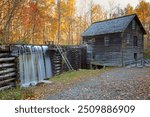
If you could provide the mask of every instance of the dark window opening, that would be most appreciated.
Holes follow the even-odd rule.
[[[137,36],[134,36],[133,42],[133,46],[138,46],[138,41]]]
[[[134,53],[134,59],[137,60],[137,53]]]
[[[95,54],[93,54],[93,59],[95,59]]]

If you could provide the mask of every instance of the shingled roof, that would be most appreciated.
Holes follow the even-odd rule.
[[[106,20],[98,22],[93,23],[85,32],[83,32],[82,36],[85,37],[89,36],[93,36],[105,34],[117,33],[122,32],[126,29],[131,21],[132,21],[136,16],[138,20],[138,18],[136,14],[131,14],[133,15],[129,15],[125,16],[112,19],[108,20]],[[143,28],[144,32],[145,33],[146,33],[143,27],[144,26],[140,26]],[[141,22],[140,25],[142,25]]]

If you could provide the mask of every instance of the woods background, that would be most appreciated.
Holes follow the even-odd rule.
[[[91,0],[85,1],[82,8],[79,14],[76,4],[76,0],[1,0],[0,3],[0,43],[3,44],[43,44],[47,41],[53,41],[56,43],[58,42],[58,38],[60,38],[60,43],[66,45],[66,44],[70,45],[79,44],[81,43],[81,34],[92,22],[99,21],[125,15],[136,13],[140,19],[148,34],[145,36],[145,49],[150,49],[150,2],[146,2],[145,0],[141,0],[135,8],[129,4],[124,8],[120,7],[120,5],[115,3],[118,0],[108,0],[109,4],[109,8],[105,9],[100,4],[96,4]],[[88,5],[88,10],[87,7],[85,9],[85,5]]]

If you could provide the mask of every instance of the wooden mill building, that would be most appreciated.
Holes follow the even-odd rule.
[[[125,65],[139,61],[143,62],[144,46],[144,36],[146,32],[139,19],[137,15],[135,14],[131,14],[133,15],[129,15],[112,19],[93,23],[82,35],[83,39],[83,43],[86,44],[87,48],[87,59],[90,64],[97,64],[103,66],[125,66]]]

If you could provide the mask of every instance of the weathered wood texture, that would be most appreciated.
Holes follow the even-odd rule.
[[[76,47],[67,46],[63,47],[65,53],[67,58],[68,58],[68,59],[74,70],[77,70],[81,68],[81,51],[79,47]],[[63,70],[68,71],[68,69],[65,63],[63,61]]]
[[[9,46],[3,46],[1,47],[0,45],[0,90],[2,90],[12,87],[16,86],[16,83],[18,79],[18,64],[17,60],[18,61],[16,57],[11,56],[11,52],[10,51]]]
[[[68,59],[74,70],[77,70],[83,68],[85,69],[86,67],[86,48],[78,46],[61,46],[63,51]],[[68,71],[67,65],[65,63],[61,56],[61,55],[58,50],[54,47],[55,48],[49,48],[49,51],[52,63],[52,70],[54,75],[57,75],[65,71]]]
[[[62,58],[60,54],[57,50],[50,50],[49,53],[51,58],[52,70],[53,75],[59,75],[62,71]]]
[[[123,66],[127,63],[132,61],[132,62],[141,60],[141,61],[143,60],[144,46],[144,34],[139,24],[139,22],[134,19],[128,26],[124,32],[118,33],[108,34],[96,36],[88,37],[83,37],[83,42],[86,44],[87,48],[87,62],[89,67],[91,63],[95,63],[104,66]],[[105,40],[106,36],[109,40],[109,44],[107,45],[105,45]],[[135,21],[135,29],[133,29],[133,21]],[[135,42],[134,38],[137,38],[137,42]]]
[[[118,34],[110,34],[92,37],[90,37],[96,39],[94,40],[96,41],[92,42],[89,43],[90,38],[89,37],[88,41],[86,37],[84,40],[87,44],[87,55],[88,65],[90,68],[90,63],[92,62],[96,62],[94,63],[104,66],[121,66],[122,64],[122,60],[121,45],[122,45],[121,42],[122,42],[121,39],[121,33],[116,33]],[[107,36],[109,39],[109,45],[107,46],[104,45],[104,38]]]
[[[142,60],[144,55],[143,56],[144,52],[144,36],[142,32],[140,27],[139,26],[137,22],[134,23],[136,23],[135,28],[136,29],[132,29],[132,22],[131,22],[126,30],[123,34],[122,43],[123,47],[122,45],[123,60],[123,64],[125,64],[130,61],[135,61],[135,57],[134,54],[137,54],[137,56],[136,60]],[[134,37],[136,36],[137,38],[137,44],[135,47],[134,41]],[[127,38],[129,38],[129,42],[127,44]]]

